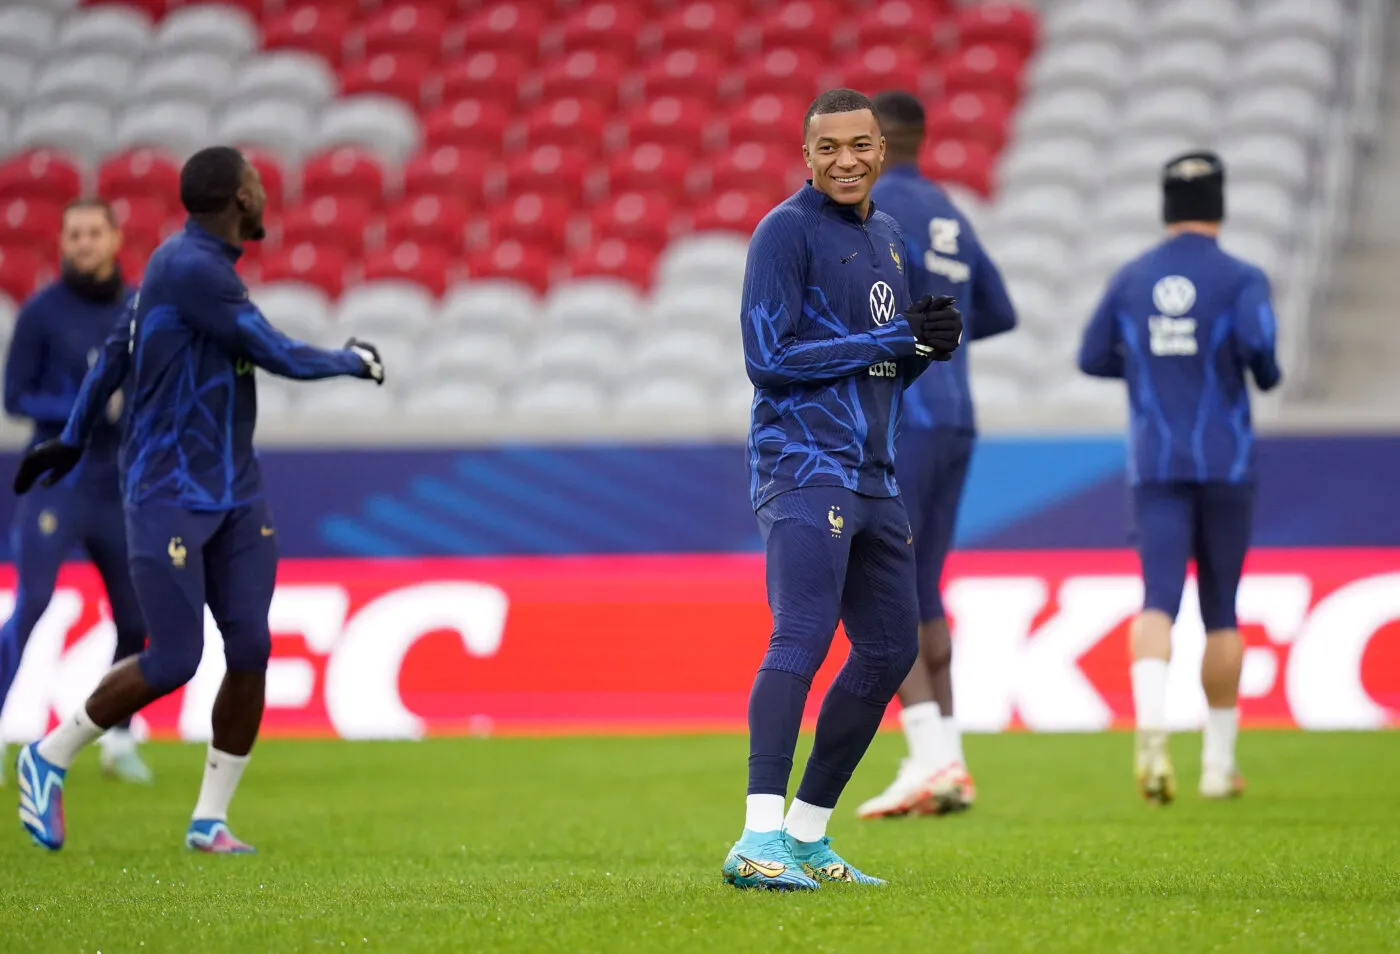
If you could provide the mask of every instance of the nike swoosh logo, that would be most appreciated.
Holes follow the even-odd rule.
[[[756,872],[768,878],[777,878],[786,872],[786,866],[780,863],[759,861],[754,860],[739,854],[739,858]]]

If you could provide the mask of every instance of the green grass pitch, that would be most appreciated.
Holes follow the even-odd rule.
[[[1129,773],[1131,740],[1125,734],[971,736],[966,747],[980,787],[980,804],[965,816],[861,823],[852,808],[887,783],[903,747],[898,734],[881,734],[850,787],[830,830],[837,848],[856,864],[891,881],[884,889],[842,885],[799,896],[738,892],[721,884],[720,865],[741,824],[746,739],[741,736],[433,740],[419,743],[265,742],[256,750],[232,813],[233,829],[260,849],[257,857],[198,857],[180,846],[202,767],[202,746],[149,745],[158,785],[145,790],[104,780],[87,752],[69,776],[69,845],[53,856],[32,846],[15,821],[11,768],[0,847],[0,952],[88,954],[503,951],[1020,952],[1372,952],[1400,950],[1400,735],[1251,732],[1239,744],[1251,789],[1236,803],[1203,803],[1194,795],[1200,736],[1179,734],[1172,743],[1182,789],[1177,804],[1156,810],[1137,799]]]

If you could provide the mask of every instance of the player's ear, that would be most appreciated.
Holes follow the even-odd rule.
[[[812,168],[812,160],[809,146],[804,142],[802,149],[804,161],[805,165],[810,169]]]

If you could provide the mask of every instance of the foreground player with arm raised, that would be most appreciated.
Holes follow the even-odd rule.
[[[1213,153],[1193,153],[1174,158],[1163,168],[1164,212],[1169,238],[1116,273],[1083,335],[1078,365],[1086,375],[1126,379],[1130,406],[1129,477],[1132,487],[1135,533],[1145,588],[1144,608],[1131,627],[1132,682],[1137,726],[1135,769],[1141,793],[1147,799],[1167,804],[1175,797],[1175,775],[1167,751],[1166,697],[1172,626],[1179,609],[1189,560],[1196,561],[1200,609],[1207,636],[1201,676],[1208,707],[1199,794],[1208,798],[1227,798],[1244,790],[1236,765],[1237,697],[1243,650],[1236,619],[1236,593],[1250,537],[1255,478],[1248,375],[1266,392],[1282,379],[1275,355],[1276,329],[1268,281],[1262,270],[1223,251],[1217,241],[1225,210],[1223,164]]]
[[[117,458],[124,417],[123,395],[116,394],[97,421],[83,464],[53,486],[19,499],[12,528],[18,584],[14,612],[0,631],[0,711],[14,682],[30,635],[51,602],[59,569],[79,544],[102,577],[116,634],[114,663],[140,652],[146,642],[146,626],[130,579]],[[65,425],[81,385],[111,328],[123,314],[134,290],[126,285],[116,260],[122,237],[111,206],[99,199],[74,199],[64,210],[60,226],[61,277],[28,299],[19,313],[5,364],[4,401],[6,413],[33,421],[30,448],[56,437]],[[152,779],[125,719],[103,737],[100,763],[104,772],[130,782],[149,783]]]
[[[723,864],[724,881],[742,888],[815,889],[821,880],[882,884],[849,865],[832,850],[825,833],[831,813],[917,653],[917,614],[912,542],[894,476],[894,442],[902,392],[934,359],[947,360],[960,342],[959,312],[929,298],[909,302],[906,243],[894,220],[875,210],[869,196],[886,148],[867,97],[843,88],[820,95],[807,111],[803,152],[813,176],[804,187],[765,216],[749,245],[741,317],[747,371],[755,387],[749,443],[751,497],[766,544],[768,595],[774,630],[751,692],[747,801],[744,830]],[[845,622],[851,653],[822,704],[813,749],[791,810],[783,815],[792,762],[809,685],[828,652],[838,622]]]
[[[975,785],[965,766],[960,733],[954,717],[951,673],[952,639],[939,588],[976,436],[966,348],[960,348],[948,363],[934,367],[906,392],[897,446],[897,475],[914,538],[919,614],[919,656],[898,693],[909,752],[890,788],[856,809],[862,818],[902,816],[910,812],[941,814],[970,807],[975,797]],[[954,297],[960,303],[968,335],[973,342],[1012,330],[1018,319],[998,271],[966,219],[939,187],[920,175],[917,163],[925,133],[925,112],[917,98],[906,92],[888,91],[874,97],[877,117],[888,145],[885,168],[871,193],[882,209],[896,219],[914,247],[909,266],[914,292]]]
[[[234,266],[246,241],[262,239],[265,195],[256,169],[231,147],[211,147],[192,156],[181,171],[181,200],[190,216],[183,230],[165,241],[152,256],[137,300],[85,380],[62,435],[26,453],[16,477],[16,490],[22,494],[41,476],[51,483],[77,464],[110,395],[129,375],[130,421],[121,456],[132,580],[150,630],[149,645],[140,655],[114,666],[83,705],[44,738],[21,749],[18,763],[21,823],[37,843],[56,851],[65,840],[62,800],[65,773],[79,750],[113,725],[191,680],[201,662],[206,602],[223,638],[227,670],[212,709],[213,734],[200,794],[185,840],[188,847],[222,854],[252,851],[232,835],[226,823],[227,810],[259,730],[270,645],[268,618],[277,564],[276,542],[252,442],[256,413],[254,368],[298,380],[348,376],[383,381],[383,368],[374,347],[351,341],[344,350],[326,350],[291,340],[273,328],[251,302]]]

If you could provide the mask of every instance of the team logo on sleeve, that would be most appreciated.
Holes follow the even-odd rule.
[[[1196,289],[1190,280],[1182,276],[1172,275],[1159,280],[1153,288],[1153,300],[1155,307],[1165,316],[1176,317],[1186,314],[1194,304],[1196,299]]]
[[[895,316],[895,296],[892,287],[884,281],[877,281],[871,288],[869,294],[869,301],[872,319],[878,325],[883,325],[887,323]]]

